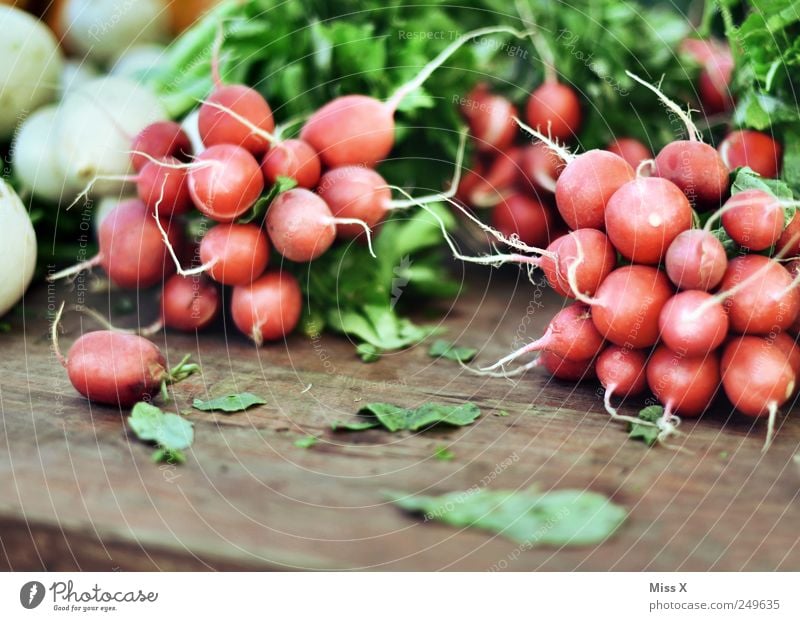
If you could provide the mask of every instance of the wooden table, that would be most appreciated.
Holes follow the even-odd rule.
[[[596,385],[568,386],[534,370],[517,383],[465,374],[455,363],[430,359],[426,345],[391,355],[376,364],[362,364],[345,338],[327,335],[316,341],[293,335],[287,343],[257,349],[230,329],[196,337],[169,333],[155,339],[173,361],[192,351],[204,371],[175,388],[176,411],[185,411],[194,396],[249,390],[268,399],[269,405],[233,415],[191,412],[197,437],[185,465],[177,467],[150,463],[152,449],[127,435],[119,411],[90,405],[76,394],[52,354],[47,339],[47,305],[75,295],[38,286],[25,298],[25,313],[11,316],[12,332],[0,336],[0,406],[3,426],[0,456],[0,568],[23,570],[286,569],[485,570],[500,566],[518,570],[800,570],[800,466],[792,460],[800,443],[800,420],[789,415],[768,455],[761,454],[765,426],[729,414],[725,406],[683,427],[688,455],[629,440],[621,426],[608,422]],[[515,554],[516,544],[502,537],[420,520],[383,501],[384,489],[436,494],[482,486],[517,489],[535,483],[542,488],[581,488],[605,493],[630,510],[630,518],[610,541],[592,548],[539,548]],[[499,278],[496,271],[473,274],[469,291],[441,309],[450,340],[483,348],[479,361],[490,361],[537,334],[562,302],[523,279]],[[393,434],[377,430],[335,434],[330,422],[353,415],[363,403],[377,400],[410,406],[430,400],[477,403],[484,413],[472,427]],[[73,313],[66,318],[62,341],[66,347],[89,322]],[[293,442],[310,433],[322,440],[310,449],[297,448]],[[437,460],[433,453],[444,444],[456,454],[451,462]],[[89,301],[98,308],[108,307],[107,293]]]

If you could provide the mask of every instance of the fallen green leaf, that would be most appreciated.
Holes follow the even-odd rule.
[[[359,410],[360,415],[375,416],[386,429],[392,432],[407,430],[413,431],[439,424],[446,424],[454,426],[464,426],[473,423],[480,414],[479,408],[471,402],[454,406],[444,404],[428,403],[416,408],[409,409],[386,403],[372,403],[366,405]]]
[[[294,446],[305,449],[311,448],[313,446],[318,443],[319,439],[314,436],[309,435],[298,439],[294,441]]]
[[[646,425],[635,423],[629,423],[628,427],[630,439],[640,440],[650,446],[656,443],[660,430],[659,428],[651,425]],[[663,414],[664,408],[659,405],[652,405],[644,408],[638,413],[638,418],[649,423],[655,423],[660,419]]]
[[[263,398],[248,392],[236,394],[231,394],[206,400],[195,398],[192,405],[196,410],[207,411],[220,411],[228,413],[243,411],[248,409],[256,405],[262,405],[268,402]]]
[[[171,461],[182,464],[185,460],[185,456],[182,451],[191,446],[194,438],[193,424],[179,415],[172,413],[166,413],[149,403],[141,402],[135,405],[128,419],[128,425],[140,440],[153,443],[159,447],[153,456],[154,461]]]
[[[445,446],[437,446],[434,453],[434,458],[441,461],[452,461],[455,457],[455,453]]]
[[[458,346],[442,339],[438,339],[432,343],[428,353],[432,357],[439,358],[439,357],[458,362],[469,363],[477,354],[477,349],[468,347]]]
[[[537,545],[576,546],[600,544],[612,535],[628,516],[626,510],[601,494],[583,490],[558,490],[542,493],[535,489],[521,490],[479,490],[454,492],[440,496],[411,496],[393,491],[387,494],[391,501],[406,511],[424,514],[426,519],[433,519],[459,528],[472,527],[503,535],[521,544],[532,547]]]
[[[361,431],[382,426],[378,420],[363,420],[357,421],[336,421],[330,425],[333,431]]]

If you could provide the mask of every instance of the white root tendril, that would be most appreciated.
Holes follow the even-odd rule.
[[[651,177],[655,172],[656,167],[656,163],[654,159],[645,159],[640,162],[636,169],[635,174],[637,178],[642,177]]]
[[[528,371],[541,365],[539,357],[527,363],[509,371],[488,371],[474,368],[469,366],[459,359],[459,363],[462,368],[470,373],[475,375],[488,377],[508,379],[524,375]]]
[[[687,449],[670,444],[665,441],[674,436],[676,437],[682,435],[678,428],[681,423],[681,419],[676,415],[672,414],[668,406],[664,411],[663,415],[655,422],[660,431],[656,439],[658,444],[666,448],[677,451],[691,453]]]
[[[575,159],[576,155],[570,152],[565,146],[561,145],[554,139],[545,135],[521,121],[518,117],[514,116],[513,119],[522,130],[538,139],[543,143],[555,154],[564,161],[568,163]]]
[[[198,103],[220,110],[230,116],[238,122],[245,126],[253,133],[263,138],[273,145],[277,142],[277,138],[271,133],[259,127],[242,115],[236,112],[232,109],[221,104],[207,100],[197,99]]]
[[[58,337],[60,325],[60,321],[64,310],[65,304],[62,300],[62,302],[51,325],[50,335],[53,351],[60,364],[65,368],[67,367],[67,360],[62,353],[58,341]]]
[[[626,75],[632,79],[655,93],[666,107],[678,116],[685,125],[690,140],[695,141],[702,142],[702,135],[692,120],[691,115],[692,109],[688,106],[686,112],[676,103],[667,97],[661,89],[661,80],[657,86],[649,83],[630,71],[626,70]]]
[[[778,411],[778,406],[776,402],[773,401],[768,404],[768,411],[767,432],[764,444],[762,448],[762,453],[766,453],[769,449],[773,441],[775,433],[775,429]]]
[[[336,217],[332,219],[333,224],[352,225],[356,225],[362,227],[364,230],[366,235],[368,250],[370,254],[373,258],[377,258],[377,257],[373,249],[372,240],[372,230],[366,222],[360,219],[354,218],[340,218]]]
[[[498,368],[503,367],[508,363],[513,361],[525,354],[540,348],[541,344],[549,335],[550,331],[548,329],[542,337],[512,352],[489,366],[480,368],[481,371],[492,371]]]
[[[577,236],[573,236],[576,246],[577,256],[567,267],[567,280],[571,291],[577,300],[591,306],[598,305],[599,301],[584,294],[578,286],[577,273],[578,268],[582,265],[585,260],[585,256],[581,241]]]
[[[615,421],[624,422],[645,426],[656,426],[656,424],[642,419],[625,415],[620,415],[616,409],[612,407],[610,399],[617,387],[615,384],[611,384],[604,392],[604,406],[611,419]]]
[[[162,168],[177,170],[195,170],[214,166],[215,162],[213,161],[190,162],[186,163],[174,164],[165,161],[154,157],[146,152],[135,150],[131,150],[126,153],[130,155],[137,155],[143,157],[152,163],[158,164]]]
[[[135,182],[139,179],[137,175],[98,175],[91,179],[85,187],[66,208],[66,211],[68,211],[82,200],[87,198],[92,189],[97,182],[103,181]]]
[[[94,267],[100,265],[101,261],[101,257],[99,254],[92,258],[55,273],[47,276],[46,279],[49,282],[54,282],[63,278],[76,275],[83,271]]]

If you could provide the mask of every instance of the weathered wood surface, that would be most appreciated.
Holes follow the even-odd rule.
[[[46,337],[48,293],[42,286],[26,297],[26,314],[12,317],[13,331],[0,336],[0,406],[2,417],[0,452],[0,564],[3,569],[301,569],[486,570],[495,567],[524,570],[800,570],[800,467],[792,461],[800,443],[800,420],[789,415],[770,453],[761,455],[764,427],[728,414],[724,407],[683,427],[691,454],[645,448],[608,421],[595,385],[576,387],[552,381],[536,370],[517,383],[465,374],[455,363],[430,359],[424,346],[390,356],[374,365],[360,363],[347,340],[328,335],[314,342],[295,335],[287,343],[256,349],[232,330],[195,337],[175,334],[155,338],[173,360],[190,351],[202,363],[203,373],[176,387],[177,410],[185,410],[192,398],[235,388],[266,396],[270,405],[232,416],[191,412],[197,436],[187,464],[177,468],[150,463],[151,449],[126,435],[119,411],[91,406],[74,392],[52,354]],[[419,520],[384,502],[383,489],[439,494],[485,484],[492,488],[519,488],[535,483],[544,488],[575,487],[603,492],[629,509],[631,517],[614,538],[597,547],[573,549],[538,548],[519,553],[508,539]],[[489,361],[508,351],[514,339],[536,336],[561,302],[521,282],[483,282],[479,279],[445,312],[449,339],[485,348],[480,360]],[[330,422],[352,415],[361,404],[375,399],[410,406],[430,400],[477,403],[484,413],[473,427],[393,435],[378,430],[347,434],[331,432]],[[63,341],[67,346],[80,331],[78,315],[67,316]],[[293,442],[308,433],[322,437],[312,449],[296,448]],[[448,445],[457,457],[446,463],[432,457],[437,446]],[[102,294],[91,302],[97,307],[109,306]]]

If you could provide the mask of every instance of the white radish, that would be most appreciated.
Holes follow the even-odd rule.
[[[4,142],[11,137],[17,125],[21,123],[24,117],[55,98],[63,61],[57,42],[51,31],[41,22],[22,10],[0,5],[0,142]]]
[[[13,189],[4,181],[0,179],[0,240],[0,316],[2,316],[20,300],[31,281],[36,264],[37,244],[35,233],[26,209]]]

